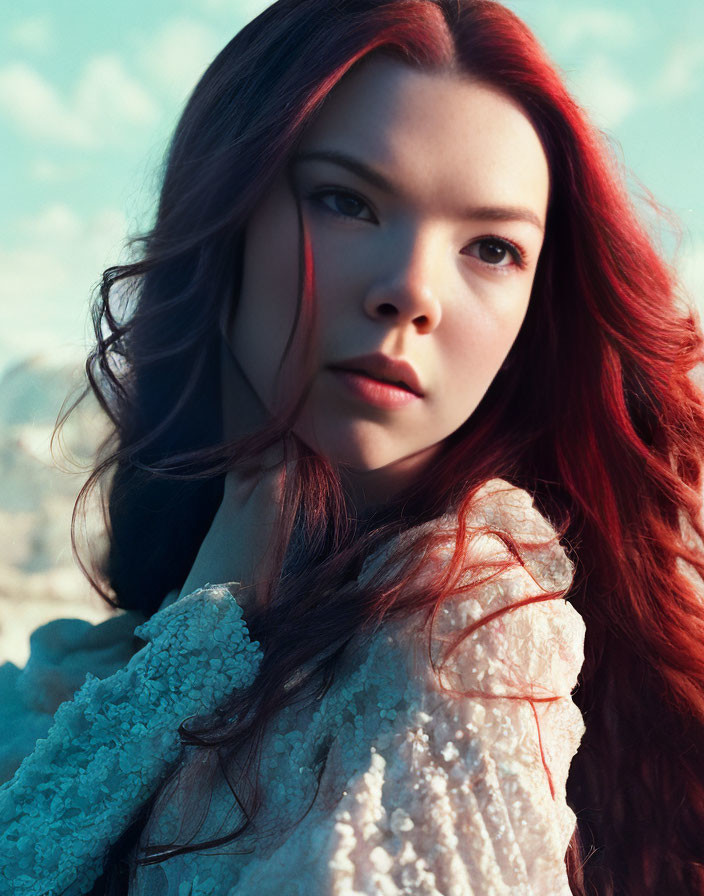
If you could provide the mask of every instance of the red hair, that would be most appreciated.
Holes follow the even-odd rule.
[[[97,346],[86,365],[92,386],[116,428],[82,494],[110,471],[108,558],[98,572],[112,594],[95,585],[112,605],[154,611],[168,589],[182,586],[222,495],[224,470],[251,462],[278,441],[297,462],[285,485],[275,569],[280,573],[294,522],[301,515],[311,560],[308,568],[270,582],[267,598],[249,620],[252,635],[266,647],[254,686],[235,696],[212,719],[180,728],[183,742],[211,746],[225,762],[245,741],[256,747],[269,720],[300,691],[280,685],[308,662],[324,655],[315,672],[327,688],[339,657],[355,631],[378,628],[383,619],[424,609],[433,616],[459,582],[470,534],[464,521],[479,486],[497,476],[527,490],[561,535],[577,572],[568,597],[586,622],[586,656],[576,700],[587,728],[568,780],[568,802],[577,814],[578,830],[566,858],[573,894],[702,893],[704,886],[701,839],[704,822],[704,631],[701,476],[704,422],[702,395],[689,375],[703,359],[703,337],[692,312],[681,307],[677,274],[665,261],[632,205],[621,173],[603,139],[571,96],[529,28],[494,0],[279,0],[243,29],[211,64],[187,104],[170,147],[156,224],[145,238],[143,260],[106,270],[95,312]],[[552,176],[546,233],[526,319],[505,364],[474,414],[447,442],[425,476],[383,511],[365,520],[347,521],[338,473],[290,434],[299,405],[247,442],[223,446],[218,373],[219,320],[237,295],[243,230],[250,212],[329,93],[354,64],[373,51],[389,53],[409,65],[475,77],[506,92],[522,106],[542,140]],[[449,511],[458,512],[457,547],[452,561],[429,587],[413,588],[420,555],[435,543],[432,528],[408,552],[394,577],[356,589],[353,582],[370,550],[398,532]],[[301,214],[301,320],[314,333],[314,251]],[[123,320],[111,305],[110,288],[119,281],[138,283],[135,304]],[[113,850],[113,862],[142,829],[151,802]],[[527,549],[498,532],[519,562]],[[153,593],[144,597],[144,579],[153,583]],[[178,853],[214,844],[178,846]]]

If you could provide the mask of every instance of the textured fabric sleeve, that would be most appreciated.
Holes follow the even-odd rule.
[[[83,619],[71,618],[56,619],[37,628],[30,636],[30,656],[23,669],[8,661],[0,667],[0,784],[10,779],[23,759],[32,751],[37,740],[46,736],[57,708],[64,701],[72,698],[89,673],[101,679],[108,677],[124,666],[142,645],[134,636],[134,628],[146,620],[142,613],[124,612],[95,625]]]
[[[212,711],[227,693],[252,681],[259,659],[259,643],[250,641],[240,607],[227,588],[207,586],[166,606],[134,631],[146,643],[123,668],[103,680],[89,673],[75,696],[58,707],[48,734],[23,761],[12,779],[0,787],[0,891],[20,896],[85,893],[102,871],[105,851],[123,830],[136,810],[151,794],[180,752],[179,724],[188,717]]]
[[[498,649],[475,643],[464,658],[466,665],[461,677],[468,686],[494,688],[506,697],[455,698],[439,693],[429,681],[411,717],[395,735],[391,748],[372,750],[368,768],[348,783],[347,792],[335,813],[337,844],[331,868],[334,894],[378,893],[435,896],[485,896],[489,894],[570,895],[564,859],[576,818],[565,802],[565,784],[570,762],[584,731],[581,715],[568,694],[579,668],[582,625],[574,610],[563,602],[527,606],[515,612],[497,632]],[[506,658],[520,662],[528,646],[540,649],[546,664],[544,679],[533,682],[561,695],[554,702],[534,703],[511,699],[496,665]],[[546,650],[557,651],[549,661]]]
[[[342,690],[354,723],[337,725],[315,804],[302,822],[271,851],[251,856],[239,877],[228,887],[228,877],[214,856],[196,877],[171,877],[168,893],[198,896],[245,896],[281,892],[291,896],[485,896],[570,896],[564,857],[576,819],[565,799],[565,784],[570,763],[584,731],[581,714],[569,696],[582,662],[584,626],[580,616],[563,598],[520,607],[477,630],[446,665],[441,681],[466,690],[481,690],[486,696],[459,697],[443,692],[425,654],[423,637],[397,630],[361,671],[368,685]],[[447,646],[443,638],[484,614],[485,608],[535,591],[535,582],[524,572],[515,571],[470,600],[452,600],[441,615],[432,648],[438,661]],[[399,703],[397,680],[406,680],[405,699]],[[354,765],[349,774],[341,774],[350,760]],[[532,694],[533,702],[512,697]],[[546,695],[557,699],[539,702]]]
[[[576,610],[561,597],[523,604],[478,627],[450,656],[449,643],[466,627],[528,597],[547,595],[569,586],[573,567],[556,541],[544,542],[553,530],[536,522],[527,494],[519,494],[520,513],[527,513],[536,546],[530,568],[517,566],[468,594],[451,598],[436,617],[430,654],[443,671],[434,670],[427,656],[427,632],[399,635],[409,645],[407,674],[416,694],[408,712],[399,717],[394,736],[372,746],[368,765],[350,780],[334,813],[334,835],[328,847],[329,889],[336,896],[366,894],[417,896],[570,896],[564,857],[577,820],[566,802],[565,786],[570,764],[585,730],[582,717],[571,697],[583,660],[585,625]],[[496,538],[481,535],[473,547],[487,556],[500,553]],[[443,687],[468,692],[470,697],[444,692]],[[501,521],[516,530],[516,515]]]

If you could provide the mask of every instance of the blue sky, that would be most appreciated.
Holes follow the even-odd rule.
[[[0,371],[16,359],[37,353],[82,358],[90,339],[88,308],[90,293],[104,267],[125,260],[123,245],[126,236],[148,226],[156,204],[160,161],[183,104],[205,67],[227,41],[267,3],[259,0],[123,0],[119,4],[26,0],[20,5],[0,0],[3,28],[0,33],[0,131],[3,148],[0,191]],[[683,282],[704,309],[704,5],[700,0],[643,3],[627,0],[598,3],[546,0],[509,0],[508,4],[529,23],[561,69],[570,88],[608,138],[630,173],[628,181],[636,197],[642,183],[677,217],[684,237],[676,257],[672,235],[661,232],[664,247],[681,271]]]

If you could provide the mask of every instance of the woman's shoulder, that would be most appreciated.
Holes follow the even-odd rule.
[[[573,579],[574,567],[553,524],[540,512],[529,492],[501,478],[493,478],[484,483],[475,493],[472,502],[461,520],[459,510],[452,510],[434,519],[411,528],[385,543],[366,558],[358,579],[361,584],[372,580],[379,573],[392,575],[396,572],[394,560],[399,548],[418,542],[423,549],[422,580],[435,576],[441,566],[450,562],[455,553],[460,529],[465,530],[465,554],[460,559],[460,565],[466,574],[458,583],[464,586],[479,567],[505,560],[506,564],[520,566],[548,589],[567,591]],[[434,535],[432,549],[423,546],[422,537],[427,534]],[[497,598],[504,594],[504,589],[493,589]]]
[[[478,493],[467,522],[471,529],[458,594],[445,602],[437,619],[436,644],[452,642],[456,631],[472,632],[458,650],[459,659],[454,664],[457,678],[465,677],[471,654],[476,658],[483,652],[494,658],[503,672],[504,688],[516,679],[561,695],[568,695],[574,686],[584,658],[585,623],[567,597],[574,578],[574,567],[553,524],[539,511],[529,493],[501,479],[494,479],[486,483]],[[454,543],[449,539],[439,560],[448,559]],[[449,530],[453,530],[456,518],[450,514],[445,520]]]
[[[574,686],[584,658],[585,626],[581,616],[566,598],[573,580],[574,567],[552,523],[540,512],[527,491],[499,478],[490,480],[478,490],[466,516],[466,542],[454,590],[441,604],[429,630],[426,613],[417,614],[406,623],[404,639],[419,676],[421,668],[429,678],[427,686],[476,687],[476,672],[481,669],[483,684],[501,689],[520,678],[521,683],[567,695]],[[457,513],[453,511],[403,534],[398,540],[402,542],[432,530],[436,537],[431,551],[426,551],[414,586],[436,582],[455,554],[459,524]],[[367,560],[360,575],[360,580],[383,574],[385,560],[393,575],[395,544],[389,544]],[[428,634],[433,663],[428,664]],[[438,666],[443,670],[439,679],[435,677]]]
[[[519,549],[520,563],[527,572],[539,579],[545,586],[566,591],[572,582],[574,569],[554,525],[537,507],[533,498],[528,491],[500,478],[490,479],[476,492],[465,521],[469,534],[467,559],[477,561],[486,555],[514,556],[512,544]],[[458,514],[453,511],[440,518],[437,523],[450,536],[454,536],[458,527]],[[445,553],[454,548],[454,537],[448,537],[443,546]]]

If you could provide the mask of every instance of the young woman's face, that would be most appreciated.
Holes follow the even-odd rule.
[[[548,164],[538,136],[522,109],[504,93],[467,77],[421,72],[383,55],[371,56],[337,86],[300,142],[294,163],[295,183],[312,241],[318,322],[312,389],[295,432],[309,445],[383,493],[384,485],[421,471],[439,445],[471,416],[505,360],[526,313],[543,238],[549,187]],[[298,223],[294,198],[282,173],[259,202],[246,228],[241,293],[229,336],[235,355],[261,402],[273,412],[296,380],[300,354],[292,350],[277,384],[277,369],[294,322],[299,271]],[[379,370],[362,356],[381,355],[410,364],[417,380],[413,384],[408,370]],[[355,161],[345,165],[319,156],[334,152]],[[377,377],[404,382],[415,391],[378,383]],[[359,372],[340,371],[340,364]]]

